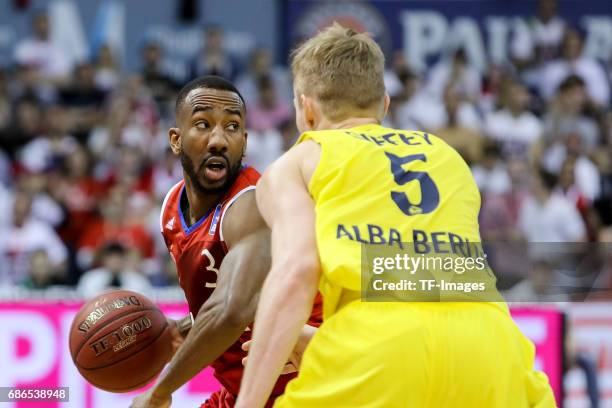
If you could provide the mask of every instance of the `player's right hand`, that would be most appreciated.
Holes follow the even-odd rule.
[[[157,396],[154,394],[155,388],[153,387],[143,394],[136,397],[131,403],[130,408],[170,408],[172,400],[171,396]]]

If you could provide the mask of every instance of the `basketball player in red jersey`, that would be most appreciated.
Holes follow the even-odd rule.
[[[242,359],[247,356],[241,347],[252,335],[247,326],[253,322],[259,293],[270,266],[270,233],[257,208],[255,198],[255,185],[260,176],[253,168],[241,166],[246,147],[245,108],[244,100],[236,88],[227,80],[214,76],[206,76],[187,83],[179,93],[176,105],[176,127],[169,130],[169,142],[173,152],[180,157],[185,178],[170,189],[162,205],[160,227],[169,251],[176,263],[181,287],[184,291],[192,318],[183,319],[172,328],[176,344],[182,342],[181,333],[188,333],[154,387],[134,400],[132,408],[170,407],[172,393],[207,366],[211,364],[222,387],[203,404],[201,408],[234,407],[243,371]],[[281,376],[267,405],[272,406],[275,398],[283,393],[285,385],[295,374]],[[320,305],[316,303],[309,325],[317,326],[321,323]]]

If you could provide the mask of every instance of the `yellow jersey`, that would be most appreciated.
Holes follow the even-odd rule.
[[[389,252],[402,252],[402,245],[412,245],[415,253],[448,254],[448,248],[465,242],[478,243],[480,239],[477,218],[480,205],[479,193],[468,167],[457,152],[440,139],[428,133],[396,130],[376,125],[365,125],[349,129],[307,132],[297,141],[313,140],[321,146],[320,161],[309,183],[309,189],[315,201],[317,242],[322,271],[320,290],[323,296],[324,321],[304,352],[298,377],[289,383],[284,394],[275,403],[276,408],[345,407],[398,408],[480,407],[511,408],[521,407],[550,408],[556,404],[546,375],[534,370],[534,347],[521,333],[512,320],[504,303],[486,302],[359,302],[361,284],[363,247],[389,247]]]
[[[478,219],[480,204],[480,194],[469,167],[457,152],[441,139],[429,133],[389,129],[374,123],[347,129],[313,131],[302,134],[297,143],[312,139],[321,146],[321,158],[308,186],[315,203],[317,244],[322,268],[322,277],[319,288],[324,298],[324,316],[329,317],[336,309],[343,290],[361,291],[361,244],[375,244],[403,249],[402,243],[412,243],[417,250],[447,252],[450,245],[480,242]]]

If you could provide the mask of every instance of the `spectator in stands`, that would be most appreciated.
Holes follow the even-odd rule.
[[[35,67],[37,75],[41,80],[55,85],[63,83],[68,77],[72,68],[71,62],[60,46],[54,42],[50,35],[50,26],[49,17],[45,11],[34,16],[32,29],[33,31],[33,36],[22,40],[16,45],[14,57],[16,62],[21,65],[25,65]]]
[[[49,170],[70,154],[75,149],[77,142],[75,138],[69,134],[70,122],[70,117],[66,109],[58,105],[52,105],[45,108],[42,117],[41,133],[19,151],[17,156],[20,164],[26,171],[35,173]]]
[[[92,264],[96,252],[110,242],[118,242],[127,248],[138,250],[141,256],[145,258],[151,258],[154,254],[154,244],[150,235],[143,225],[134,223],[128,218],[127,203],[131,192],[120,187],[116,187],[109,191],[108,195],[99,205],[100,218],[90,222],[85,226],[78,245],[77,262],[82,269],[88,269]]]
[[[10,91],[11,95],[15,101],[26,99],[35,101],[38,103],[55,103],[57,99],[57,87],[49,86],[42,82],[38,76],[36,67],[24,65],[22,66],[17,66],[15,72],[14,80],[10,87]]]
[[[391,57],[389,62],[386,67],[384,74],[384,82],[386,90],[390,97],[392,102],[391,106],[394,105],[394,101],[399,97],[400,97],[404,90],[404,86],[400,77],[404,76],[411,71],[407,63],[403,50],[396,50]]]
[[[585,114],[587,108],[588,96],[586,92],[585,84],[581,77],[574,75],[570,75],[560,85],[555,97],[550,104],[548,111],[544,119],[544,123],[545,139],[547,144],[555,143],[557,137],[562,134],[575,133],[579,135],[582,140],[582,144],[588,153],[596,149],[600,141],[599,126],[596,120]]]
[[[11,96],[9,93],[6,71],[0,67],[0,133],[1,135],[10,124],[11,116]]]
[[[104,92],[110,91],[116,87],[120,80],[119,64],[114,55],[112,49],[108,44],[104,44],[100,48],[95,59],[95,78],[94,80],[96,87]]]
[[[86,63],[82,63],[75,67],[73,79],[70,84],[61,91],[60,96],[61,103],[69,109],[70,114],[73,119],[73,134],[81,140],[85,140],[90,130],[102,119],[102,106],[105,99],[106,93],[98,87],[95,82],[95,71],[93,65]]]
[[[283,154],[285,145],[282,134],[277,130],[271,127],[269,130],[257,132],[253,131],[249,133],[249,141],[247,144],[245,155],[245,163],[253,167],[262,173],[273,162]]]
[[[11,191],[8,187],[8,183],[4,182],[0,182],[0,228],[7,226],[11,222],[12,218],[11,211],[12,213],[12,196]]]
[[[21,191],[16,191],[13,202],[12,222],[0,230],[0,260],[0,284],[20,284],[26,280],[30,271],[29,258],[34,251],[43,250],[47,253],[55,272],[59,275],[64,275],[67,252],[63,243],[52,228],[48,225],[31,217],[32,197]]]
[[[154,163],[152,179],[152,185],[154,196],[158,201],[160,205],[170,188],[180,180],[183,176],[182,169],[178,157],[172,153],[170,147],[167,147],[161,160],[158,160]]]
[[[49,175],[45,172],[26,172],[19,173],[15,183],[18,189],[28,194],[32,199],[31,215],[33,219],[43,222],[52,227],[57,228],[61,226],[65,219],[65,214],[64,210],[60,205],[49,193]]]
[[[485,131],[487,135],[501,144],[503,157],[509,157],[513,156],[525,159],[529,156],[532,146],[541,138],[543,131],[541,121],[532,113],[528,109],[530,98],[529,94],[525,86],[514,80],[509,80],[504,83],[502,91],[502,108],[485,116]]]
[[[197,56],[193,64],[192,73],[192,77],[207,75],[217,75],[229,79],[233,79],[237,71],[237,64],[224,47],[223,39],[223,31],[221,27],[217,25],[210,25],[204,29],[204,46]]]
[[[77,286],[77,291],[87,298],[94,297],[111,288],[118,288],[146,294],[151,288],[151,284],[143,274],[137,270],[130,269],[127,264],[127,249],[119,243],[110,242],[101,249],[100,258],[100,267],[85,272],[80,279]]]
[[[512,184],[507,168],[506,164],[502,159],[499,147],[494,141],[487,141],[482,152],[482,160],[472,166],[471,170],[481,193],[504,194],[510,192]]]
[[[150,91],[159,108],[165,113],[170,114],[173,108],[165,105],[171,105],[171,101],[177,89],[177,85],[174,80],[169,74],[164,64],[164,59],[162,46],[156,42],[149,42],[142,48],[142,61],[141,74],[145,84]]]
[[[573,156],[568,156],[562,164],[559,176],[559,184],[557,188],[558,192],[566,197],[576,204],[579,209],[589,207],[594,199],[597,193],[595,189],[599,189],[599,175],[595,167],[582,170],[583,172],[576,168],[579,161],[579,159]],[[577,182],[576,176],[582,177],[582,182]],[[589,174],[584,174],[585,170],[593,173]]]
[[[586,231],[584,223],[574,204],[566,198],[553,192],[557,184],[557,176],[541,169],[533,180],[532,195],[522,205],[519,215],[519,227],[528,242],[583,242],[586,238]]]
[[[612,242],[612,146],[608,145],[607,148],[601,148],[601,155],[599,158],[599,167],[601,171],[600,175],[601,179],[601,192],[599,198],[595,200],[594,204],[602,230],[601,233]]]
[[[439,111],[441,106],[440,102],[421,89],[421,78],[409,70],[405,70],[397,75],[403,87],[402,90],[394,99],[389,118],[393,127],[402,129],[415,130],[426,130],[441,127],[438,115],[431,115],[430,112]]]
[[[107,177],[113,174],[120,157],[122,149],[126,146],[139,150],[143,154],[153,154],[157,151],[164,152],[155,144],[159,139],[158,134],[162,132],[166,135],[163,139],[165,148],[167,142],[167,129],[162,128],[156,104],[151,94],[139,76],[131,76],[122,83],[109,100],[105,112],[104,119],[101,124],[92,130],[88,142],[89,149],[95,154],[97,163],[96,170],[97,176],[101,178]]]
[[[288,71],[284,67],[273,65],[273,59],[271,51],[266,48],[258,48],[251,55],[247,71],[237,77],[236,82],[236,86],[240,91],[249,107],[257,103],[259,98],[259,79],[265,76],[269,77],[273,83],[279,98],[283,101],[291,101],[292,97],[292,89]]]
[[[555,174],[560,174],[562,170],[563,164],[570,160],[573,165],[574,173],[574,178],[579,188],[580,194],[586,199],[588,203],[592,203],[600,194],[601,185],[600,180],[599,171],[597,167],[584,152],[582,140],[578,134],[571,133],[561,135],[560,141],[552,145],[544,154],[541,161],[546,170]]]
[[[481,76],[477,69],[471,66],[468,61],[464,49],[458,49],[450,59],[443,59],[432,68],[426,88],[433,98],[438,99],[442,99],[444,91],[449,85],[453,85],[461,98],[473,102],[477,100],[481,92]]]
[[[103,178],[108,176],[117,160],[120,153],[121,146],[125,144],[130,134],[133,134],[129,128],[129,125],[134,107],[130,102],[128,98],[115,96],[109,103],[109,107],[103,121],[91,130],[87,143],[87,147],[89,151],[93,155],[96,166],[95,169],[98,177]],[[149,141],[140,134],[138,134],[141,144]]]
[[[95,220],[95,211],[98,203],[105,191],[105,187],[92,176],[93,161],[91,156],[87,150],[78,143],[71,152],[61,162],[60,171],[51,177],[49,187],[51,195],[66,209],[66,221],[60,230],[60,235],[70,248],[74,249],[85,228]]]
[[[118,186],[126,191],[130,191],[133,194],[144,194],[149,195],[153,189],[152,182],[152,169],[146,162],[142,153],[138,148],[124,145],[120,145],[118,150],[119,156],[115,162],[110,176],[106,182],[110,188]]]
[[[482,195],[481,228],[486,230],[494,236],[500,222],[506,227],[501,229],[513,229],[517,228],[519,211],[529,194],[529,168],[527,163],[522,160],[516,159],[503,160],[498,145],[490,141],[485,143],[482,161],[472,167],[473,175]],[[504,212],[503,218],[492,214],[498,214]],[[511,234],[516,237],[515,233]]]
[[[514,36],[510,45],[513,61],[518,68],[531,67],[537,68],[543,64],[547,63],[558,57],[561,44],[566,27],[565,21],[557,13],[557,0],[539,0],[537,14],[529,18],[525,22],[525,31]]]
[[[485,116],[494,111],[501,105],[501,92],[504,84],[506,84],[508,75],[506,67],[496,64],[490,64],[486,69],[483,78],[482,92],[476,104],[480,112]]]
[[[14,116],[11,124],[4,134],[2,140],[0,140],[0,147],[4,149],[10,156],[14,155],[18,149],[25,145],[39,135],[41,128],[42,108],[40,102],[33,98],[22,98],[16,102],[14,109]]]
[[[530,26],[536,59],[537,63],[542,63],[550,61],[558,56],[561,43],[562,42],[566,24],[562,17],[557,14],[558,8],[557,0],[540,0],[538,3],[538,13],[530,22]]]
[[[256,103],[248,106],[247,115],[247,122],[249,129],[259,132],[263,132],[278,128],[284,122],[293,117],[293,112],[291,107],[286,101],[279,98],[273,81],[270,76],[266,75],[258,78],[257,84],[258,90],[258,99]]]
[[[584,39],[581,33],[574,29],[567,29],[563,39],[563,49],[562,58],[550,63],[542,70],[539,78],[540,90],[541,96],[546,100],[551,99],[562,82],[571,75],[576,75],[582,78],[586,85],[587,92],[591,100],[597,105],[601,107],[607,107],[610,101],[610,84],[605,71],[598,61],[594,59],[583,55],[583,46]]]
[[[63,279],[58,275],[52,264],[46,251],[44,250],[36,250],[31,253],[29,260],[30,272],[28,276],[23,283],[23,286],[29,289],[41,290],[46,289],[54,285],[63,283]]]
[[[462,101],[459,94],[454,85],[448,85],[444,92],[444,110],[440,128],[433,130],[435,134],[443,139],[458,151],[469,164],[479,161],[482,153],[482,138],[479,132],[480,124],[480,120],[472,104],[466,101]]]
[[[574,157],[568,157],[563,164],[559,176],[559,182],[555,192],[565,197],[574,204],[583,219],[587,230],[589,241],[597,241],[597,229],[600,222],[593,208],[593,200],[589,195],[589,186],[594,187],[588,182],[581,184],[576,181],[576,175],[583,177],[586,175],[575,168],[579,160]],[[599,175],[595,169],[594,174],[586,177],[594,177],[599,183]],[[598,183],[595,187],[600,188]]]
[[[544,259],[533,259],[529,268],[527,268],[527,276],[509,290],[503,293],[507,302],[525,302],[529,303],[552,302],[565,302],[570,300],[567,291],[562,289],[557,282],[554,262]]]
[[[576,206],[579,211],[588,205],[588,200],[584,195],[580,187],[577,185],[575,177],[575,170],[576,162],[575,158],[567,158],[563,163],[560,171],[557,188],[555,188],[555,192],[566,197],[570,201],[576,204]]]
[[[257,83],[259,92],[258,101],[247,109],[247,125],[250,130],[245,159],[247,163],[262,172],[275,160],[283,153],[284,143],[283,138],[279,130],[282,124],[293,119],[293,110],[287,102],[279,98],[278,96],[271,77],[264,75],[258,79]]]
[[[501,160],[500,152],[494,143],[488,142],[485,146],[482,163],[473,170],[475,178],[482,190],[482,200],[479,221],[482,240],[487,246],[487,253],[490,261],[499,279],[500,288],[515,283],[516,277],[528,268],[527,260],[524,256],[524,239],[520,231],[518,223],[520,209],[529,195],[529,166],[524,160],[517,159]]]

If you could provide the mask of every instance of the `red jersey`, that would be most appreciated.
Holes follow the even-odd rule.
[[[161,231],[167,246],[177,266],[179,282],[185,294],[191,314],[195,317],[203,303],[207,300],[214,290],[221,263],[228,250],[223,238],[222,227],[225,214],[229,207],[243,194],[254,189],[260,175],[256,170],[250,167],[244,167],[230,189],[207,214],[191,226],[187,226],[180,205],[181,198],[185,193],[184,181],[181,181],[171,188],[163,202],[160,220]],[[241,344],[251,339],[251,331],[247,330],[241,336],[225,353],[212,363],[216,379],[233,395],[237,396],[244,368],[241,361],[248,354],[241,349]],[[322,320],[320,297],[318,296],[309,324],[319,326]],[[282,394],[286,383],[296,375],[284,375],[279,378],[272,394],[275,397]]]

